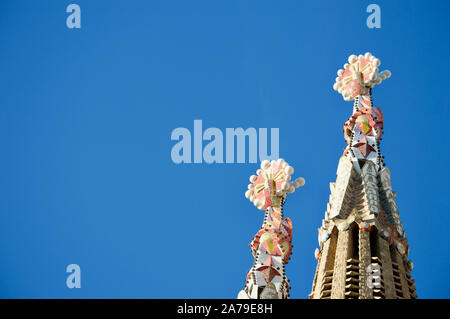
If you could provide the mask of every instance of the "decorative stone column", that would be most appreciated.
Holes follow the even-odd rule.
[[[367,285],[367,280],[369,275],[366,270],[371,263],[370,242],[370,234],[368,230],[359,229],[359,248],[360,282],[360,299],[373,299],[372,289]]]
[[[334,264],[334,271],[332,284],[333,288],[331,296],[332,299],[344,299],[345,297],[346,280],[347,264],[347,260],[349,257],[350,242],[351,238],[350,239],[351,234],[349,230],[349,224],[345,222],[338,225],[340,226],[337,244],[335,261]]]
[[[379,235],[377,237],[378,241],[378,245],[380,253],[380,258],[382,262],[381,272],[384,279],[384,291],[386,299],[395,299],[396,297],[394,283],[392,266],[392,262],[390,254],[389,244],[386,239]]]

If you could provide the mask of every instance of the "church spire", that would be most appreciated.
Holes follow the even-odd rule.
[[[261,163],[261,169],[257,169],[257,175],[252,175],[245,196],[259,209],[265,211],[263,225],[250,243],[251,250],[254,257],[254,263],[247,275],[245,288],[238,293],[238,299],[287,299],[289,295],[289,283],[285,274],[285,265],[289,260],[292,248],[292,223],[290,219],[283,216],[283,207],[288,193],[293,193],[295,189],[303,186],[305,182],[303,178],[299,178],[291,183],[291,176],[295,170],[289,164],[282,159],[270,162],[266,160]]]
[[[380,151],[380,142],[383,131],[383,115],[381,109],[372,104],[372,87],[390,76],[390,71],[379,72],[380,61],[369,53],[357,56],[351,55],[343,69],[339,70],[333,89],[341,93],[345,101],[354,101],[352,116],[344,124],[344,134],[347,145],[338,165],[336,183],[330,183],[330,195],[322,225],[319,229],[319,247],[315,253],[318,263],[310,298],[351,298],[368,299],[416,298],[415,283],[411,278],[412,262],[407,260],[409,248],[396,203],[395,193],[391,187],[390,171],[384,164]]]

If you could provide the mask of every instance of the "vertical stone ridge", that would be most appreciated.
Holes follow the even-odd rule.
[[[350,244],[349,246],[350,237],[350,233],[349,229],[344,229],[339,231],[337,244],[333,275],[331,299],[344,299],[345,297],[346,281],[347,261],[349,254]]]

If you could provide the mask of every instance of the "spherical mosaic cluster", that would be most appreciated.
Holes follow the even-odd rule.
[[[249,176],[251,184],[249,184],[245,195],[258,209],[263,210],[267,209],[270,206],[279,207],[281,204],[281,199],[285,197],[287,193],[293,193],[297,187],[298,188],[305,184],[305,180],[301,177],[292,182],[291,181],[294,170],[289,164],[282,159],[269,161],[265,159],[261,164],[261,169],[256,170],[256,175]]]
[[[391,76],[391,72],[387,70],[379,72],[380,60],[368,52],[364,55],[350,55],[348,59],[348,63],[344,64],[343,69],[339,69],[337,72],[338,77],[336,79],[333,89],[339,92],[343,96],[344,100],[349,101],[353,100],[357,96],[361,94],[367,94],[368,90],[376,84],[380,84],[382,81]]]

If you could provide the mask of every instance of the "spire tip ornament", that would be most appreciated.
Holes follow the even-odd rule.
[[[251,175],[249,181],[250,179],[251,184],[249,184],[245,195],[259,210],[266,210],[269,206],[280,207],[282,199],[285,199],[286,195],[295,191],[295,189],[304,185],[305,181],[303,177],[301,177],[292,182],[291,181],[294,170],[287,162],[282,159],[278,159],[277,161],[273,160],[271,161],[265,160],[261,162],[261,168],[256,171],[256,175]]]
[[[338,77],[336,79],[333,89],[341,94],[346,101],[354,100],[359,95],[369,94],[371,88],[375,85],[380,83],[391,76],[391,72],[387,69],[379,73],[379,68],[381,61],[369,52],[364,55],[357,56],[353,54],[349,56],[348,61],[349,63],[344,64],[344,69],[339,69],[337,72]]]

